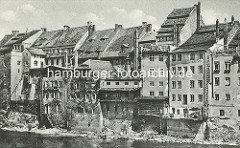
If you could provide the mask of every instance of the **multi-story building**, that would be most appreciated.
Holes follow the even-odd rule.
[[[192,35],[189,39],[178,48],[171,53],[170,60],[170,69],[172,74],[170,76],[170,111],[172,115],[176,118],[192,118],[203,119],[203,113],[205,116],[204,108],[209,105],[209,89],[211,89],[210,84],[210,75],[211,71],[210,67],[211,63],[210,53],[211,49],[222,42],[228,33],[232,31],[233,22],[221,24],[217,21],[215,25],[202,26],[199,30]]]
[[[202,25],[204,25],[201,15],[200,10],[200,1],[198,4],[193,7],[185,8],[175,9],[167,16],[167,20],[165,20],[161,27],[157,32],[157,43],[160,44],[175,46],[178,46],[182,44],[191,37],[193,33],[197,31]]]
[[[18,84],[22,77],[22,53],[25,48],[30,46],[41,33],[41,31],[39,30],[33,30],[33,31],[25,33],[19,33],[19,31],[13,31],[12,35],[7,35],[2,39],[1,44],[1,51],[0,49],[1,55],[1,76],[3,83],[4,89],[1,90],[5,92],[5,94],[0,95],[6,98],[11,98],[12,101],[19,100],[19,96],[16,96],[16,92],[18,89]]]

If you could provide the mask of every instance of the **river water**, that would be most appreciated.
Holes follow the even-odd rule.
[[[37,134],[25,132],[22,133],[10,131],[1,131],[0,129],[0,148],[17,148],[15,147],[24,148],[166,148],[164,147],[171,148],[191,148],[189,147],[196,148],[236,148],[240,146],[212,145],[198,145],[186,144],[162,143],[143,141],[136,141],[123,139],[113,140],[90,139],[86,137],[45,137]]]

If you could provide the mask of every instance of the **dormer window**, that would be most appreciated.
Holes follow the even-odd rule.
[[[88,39],[89,42],[93,42],[96,38],[96,36],[94,36]]]

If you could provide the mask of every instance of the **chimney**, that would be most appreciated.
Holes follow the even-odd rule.
[[[14,35],[18,35],[19,34],[19,30],[13,30],[12,33]]]
[[[215,36],[216,38],[216,42],[220,41],[219,40],[219,20],[217,18],[216,23],[216,32]]]
[[[225,22],[224,35],[224,45],[225,49],[229,48],[227,47],[228,41],[228,25],[227,20],[225,17]]]
[[[152,32],[152,24],[147,24],[147,32]]]
[[[201,12],[201,4],[199,1],[197,5],[196,4],[197,14],[197,30],[199,30],[201,26],[200,26]]]
[[[67,30],[71,28],[67,25],[64,25],[64,29]]]
[[[95,31],[95,25],[92,25],[92,22],[90,21],[87,22],[88,30],[88,35],[91,36]]]
[[[147,22],[142,22],[142,26],[145,27],[147,24]]]
[[[234,23],[234,19],[235,21],[233,14],[231,17],[231,22]]]
[[[44,27],[42,28],[41,29],[42,32],[46,32],[48,30]]]
[[[134,70],[138,70],[139,65],[138,58],[138,53],[139,55],[138,48],[138,39],[139,41],[138,33],[138,29],[136,29],[134,33],[135,33],[135,37],[134,52]]]
[[[174,28],[173,32],[174,30],[173,39],[174,45],[178,47],[179,37],[178,26],[175,22],[174,26],[173,30]]]
[[[116,24],[115,25],[114,32],[116,32],[122,29],[122,25]]]

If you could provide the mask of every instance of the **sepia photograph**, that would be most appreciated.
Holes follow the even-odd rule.
[[[240,10],[240,0],[235,0],[0,0],[0,148],[236,148],[240,147]]]

